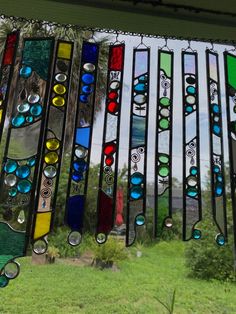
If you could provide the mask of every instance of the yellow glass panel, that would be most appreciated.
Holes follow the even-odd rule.
[[[43,213],[38,213],[36,217],[36,221],[34,233],[34,240],[38,239],[45,235],[49,233],[50,229],[50,225],[52,212],[47,212]]]
[[[70,59],[71,57],[71,53],[72,45],[68,43],[59,43],[58,51],[57,56],[59,58]]]
[[[0,110],[0,123],[2,119],[2,114],[3,110]]]

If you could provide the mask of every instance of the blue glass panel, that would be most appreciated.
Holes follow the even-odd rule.
[[[85,147],[86,148],[90,147],[89,146],[90,131],[90,127],[86,127],[84,128],[77,128],[76,133],[76,144],[78,144]]]
[[[83,42],[82,58],[82,62],[87,63],[91,63],[96,64],[98,59],[98,51],[99,53],[98,45],[94,43]]]
[[[76,195],[69,198],[67,203],[67,207],[66,220],[68,225],[72,230],[76,230],[80,231],[82,229],[83,225],[83,219],[84,207],[85,199],[83,195]]]
[[[132,120],[132,148],[135,147],[145,145],[145,120],[146,118],[133,115]]]

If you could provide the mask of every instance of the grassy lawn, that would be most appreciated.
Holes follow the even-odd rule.
[[[186,269],[184,265],[184,248],[186,244],[179,242],[163,243],[150,248],[145,248],[141,258],[132,257],[130,260],[120,263],[120,271],[115,272],[110,270],[103,271],[86,266],[71,265],[60,261],[53,265],[31,265],[29,258],[20,259],[21,267],[21,273],[19,277],[10,283],[8,287],[0,290],[0,313],[41,313],[93,313],[97,314],[122,313],[154,313],[163,314],[167,313],[166,309],[154,298],[157,297],[166,303],[175,288],[176,290],[176,301],[174,313],[186,314],[195,313],[199,314],[206,313],[232,314],[236,312],[236,285],[214,281],[210,282],[190,279],[186,277]]]

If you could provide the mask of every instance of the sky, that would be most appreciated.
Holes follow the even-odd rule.
[[[174,83],[173,106],[173,162],[172,166],[173,176],[182,181],[182,88],[181,65],[181,50],[188,48],[188,41],[168,40],[167,43],[168,47],[174,51]],[[211,44],[192,41],[191,46],[192,50],[197,50],[199,57],[198,61],[199,69],[199,97],[200,119],[200,144],[201,174],[202,187],[206,184],[206,174],[209,169],[209,141],[208,108],[207,93],[205,52],[206,48],[211,48]],[[132,71],[133,49],[140,44],[140,37],[136,36],[127,36],[119,35],[119,41],[126,41],[124,80],[123,93],[121,111],[120,155],[119,156],[119,168],[128,163],[129,119],[130,115]],[[149,105],[149,121],[148,144],[148,162],[147,179],[149,183],[154,183],[154,170],[156,122],[157,96],[157,53],[159,48],[164,46],[165,42],[163,39],[148,38],[144,38],[142,43],[151,48],[150,98]],[[224,144],[225,162],[229,161],[228,160],[227,126],[226,121],[225,94],[224,78],[223,55],[224,49],[231,49],[234,47],[216,44],[213,49],[219,53],[221,93]],[[104,116],[104,108],[105,104],[103,103],[103,109],[99,114],[94,126],[92,151],[91,160],[94,163],[100,163],[102,135],[103,128],[101,127]],[[107,36],[107,34],[100,34],[99,36]],[[113,36],[108,37],[113,42]]]

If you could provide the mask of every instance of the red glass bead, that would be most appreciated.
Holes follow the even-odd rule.
[[[118,99],[118,93],[116,92],[111,92],[108,94],[108,98],[112,100],[116,99],[117,97]]]
[[[117,103],[113,101],[112,101],[108,104],[107,109],[110,113],[116,113],[117,112],[119,107],[118,103]]]
[[[108,166],[111,166],[113,164],[114,160],[113,156],[107,156],[105,160],[105,164]]]
[[[116,144],[114,143],[110,143],[106,144],[103,150],[104,154],[107,155],[111,155],[115,153],[116,151]]]

